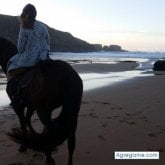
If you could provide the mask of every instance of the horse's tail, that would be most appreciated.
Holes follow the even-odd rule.
[[[83,84],[81,78],[77,74],[75,71],[75,79],[77,79],[77,80],[72,82],[71,78],[69,77],[67,78],[70,83],[71,83],[70,88],[67,83],[64,84],[65,92],[66,95],[65,96],[62,108],[61,115],[59,117],[63,116],[67,117],[63,120],[68,124],[65,125],[69,126],[67,128],[69,132],[71,132],[73,128],[73,132],[76,129],[77,125],[77,121],[80,108],[81,104],[82,97],[83,91]]]
[[[50,135],[49,137],[48,134],[44,133],[40,134],[28,132],[28,133],[21,132],[23,131],[18,128],[13,128],[11,132],[7,133],[8,137],[13,141],[24,146],[37,151],[41,152],[54,151],[56,150],[54,146],[52,146]]]

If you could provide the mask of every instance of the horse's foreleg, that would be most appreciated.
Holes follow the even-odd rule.
[[[41,107],[43,108],[36,109],[38,115],[40,120],[41,120],[42,123],[46,128],[50,134],[54,134],[54,129],[55,131],[54,125],[51,118],[51,112],[46,109],[42,109],[45,107]]]
[[[68,165],[73,165],[73,153],[75,149],[75,145],[76,141],[75,132],[68,138],[68,146],[69,152]]]
[[[18,117],[20,123],[20,127],[24,134],[25,133],[26,135],[27,131],[27,127],[24,113],[24,107],[20,108],[16,108],[15,106],[14,110]],[[22,145],[21,145],[19,149],[20,152],[22,152],[26,151],[26,147]]]
[[[46,157],[46,163],[49,165],[55,165],[55,161],[54,160],[51,156],[51,152],[47,152],[45,153]]]
[[[31,118],[33,114],[35,109],[29,108],[27,108],[26,118],[26,122],[29,128],[32,133],[35,133],[35,130],[33,128],[31,124]]]
[[[27,132],[27,128],[25,116],[24,111],[24,107],[20,108],[14,108],[14,110],[16,114],[18,117],[20,123],[20,127],[22,131],[26,133]]]

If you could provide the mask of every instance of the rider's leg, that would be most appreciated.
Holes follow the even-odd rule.
[[[24,72],[25,72],[26,69],[24,68],[17,68],[19,69],[14,69],[8,72],[7,75],[7,87],[6,89],[7,93],[11,100],[11,105],[13,106],[17,106],[18,104],[18,107],[21,100],[19,94],[19,77],[18,79],[19,75],[20,75]]]

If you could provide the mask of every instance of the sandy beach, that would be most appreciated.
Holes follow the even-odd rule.
[[[74,155],[74,165],[161,165],[165,164],[165,119],[164,121],[165,112],[164,108],[165,104],[164,100],[165,92],[164,84],[165,80],[165,74],[158,71],[157,75],[137,77],[111,85],[107,85],[103,87],[87,91],[84,92],[79,118],[77,132],[77,143]],[[11,128],[20,126],[19,125],[17,118],[13,111],[10,107],[0,107],[0,164],[5,165],[45,165],[45,159],[44,154],[30,150],[24,153],[19,153],[17,150],[19,146],[8,138],[6,134]],[[90,73],[88,72],[96,73],[117,72],[134,70],[138,64],[134,62],[121,62],[116,64],[77,64],[73,66],[79,73]],[[160,160],[114,160],[114,151],[159,151],[160,155]],[[64,144],[58,147],[58,151],[52,155],[55,160],[56,165],[66,165],[67,163],[68,151],[66,141]],[[34,114],[32,121],[35,128],[39,130],[42,126],[40,123],[36,114]],[[55,113],[59,113],[60,109],[52,115],[58,115]]]

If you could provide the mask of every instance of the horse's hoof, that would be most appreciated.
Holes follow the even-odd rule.
[[[46,158],[46,161],[47,165],[55,165],[55,162],[53,158]]]
[[[73,165],[72,161],[70,161],[69,160],[68,165]]]
[[[28,149],[26,147],[21,145],[18,151],[20,152],[24,152]]]
[[[37,134],[37,133],[34,129],[30,129],[30,133],[33,134]]]

